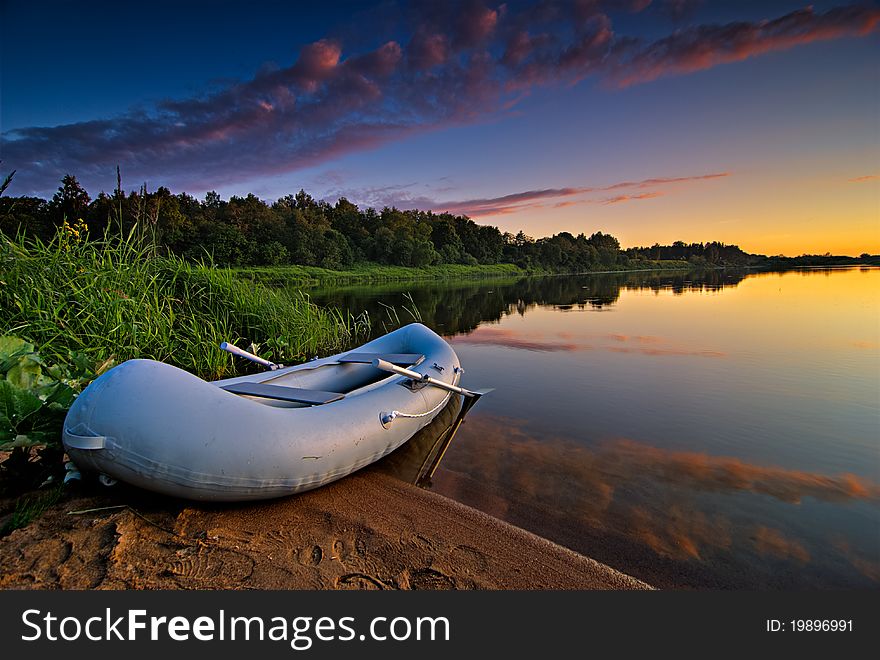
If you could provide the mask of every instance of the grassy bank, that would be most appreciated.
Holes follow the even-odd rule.
[[[416,268],[401,266],[392,266],[373,263],[361,263],[350,269],[339,271],[307,266],[243,267],[231,269],[237,276],[273,287],[299,286],[304,287],[354,284],[358,283],[478,278],[490,278],[560,274],[571,274],[541,269],[526,270],[513,264],[473,265],[443,264]],[[684,261],[633,261],[626,267],[615,266],[615,271],[648,270],[683,270],[692,269],[693,265]],[[597,268],[596,272],[610,272],[606,269]]]
[[[512,264],[476,265],[475,266],[451,264],[421,267],[392,266],[373,263],[361,263],[347,270],[340,271],[308,266],[245,267],[231,269],[237,276],[274,287],[299,286],[303,287],[364,282],[425,280],[432,279],[483,278],[528,274],[527,272]]]
[[[79,351],[97,361],[113,358],[116,362],[135,357],[146,357],[169,362],[209,379],[229,376],[242,366],[218,348],[221,341],[232,341],[243,347],[256,343],[261,353],[272,360],[294,361],[340,349],[367,332],[366,321],[316,307],[304,297],[239,279],[232,271],[187,263],[177,258],[155,257],[132,240],[112,239],[84,242],[70,228],[62,230],[51,243],[8,238],[0,234],[0,332],[20,336],[34,343],[46,359],[64,362],[71,351]]]

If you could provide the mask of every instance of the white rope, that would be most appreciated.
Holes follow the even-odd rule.
[[[424,413],[418,414],[413,414],[405,413],[395,410],[384,416],[382,421],[386,424],[398,417],[407,418],[418,418],[430,415],[442,408],[447,403],[449,398],[452,396],[453,392],[450,391],[436,407]]]

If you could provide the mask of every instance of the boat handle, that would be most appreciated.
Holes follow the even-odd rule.
[[[74,449],[85,450],[96,450],[104,448],[107,438],[104,436],[84,436],[71,433],[68,429],[64,429],[64,441],[67,446]]]
[[[474,392],[467,389],[437,380],[427,375],[403,368],[379,358],[372,360],[373,366],[384,371],[404,376],[412,380],[430,385],[469,397],[478,397],[483,393]]]

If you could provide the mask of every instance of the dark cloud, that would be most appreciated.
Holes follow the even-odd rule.
[[[446,62],[450,52],[450,47],[446,36],[442,34],[420,32],[415,35],[407,47],[407,55],[409,64],[417,71],[424,71],[429,70]]]
[[[739,22],[722,25],[700,25],[677,31],[669,36],[650,43],[632,42],[616,50],[612,59],[610,78],[613,83],[622,87],[654,80],[665,75],[688,73],[710,68],[720,64],[739,61],[772,51],[783,50],[808,43],[854,35],[865,35],[875,30],[880,19],[880,8],[855,5],[833,9],[818,15],[811,6],[775,19],[756,22]]]
[[[592,74],[614,85],[627,86],[669,74],[685,73],[817,40],[867,34],[877,28],[880,10],[870,7],[843,7],[819,14],[810,8],[768,21],[694,26],[650,43],[615,31],[607,12],[644,10],[645,2],[554,2],[546,0],[518,10],[475,2],[416,4],[402,11],[410,36],[403,45],[393,40],[365,52],[347,54],[340,38],[325,38],[303,47],[292,66],[265,65],[251,80],[225,83],[192,98],[170,100],[116,117],[51,127],[33,127],[8,131],[1,136],[4,165],[17,170],[15,193],[48,193],[64,173],[73,172],[90,188],[112,188],[117,163],[128,181],[170,186],[174,189],[203,190],[261,175],[272,175],[322,163],[349,152],[367,149],[417,132],[473,121],[511,106],[537,86],[569,84]],[[484,211],[505,212],[511,205],[483,200]]]
[[[701,0],[663,0],[657,4],[658,9],[661,13],[667,16],[673,21],[678,22],[690,18],[695,14],[698,7],[702,4]]]

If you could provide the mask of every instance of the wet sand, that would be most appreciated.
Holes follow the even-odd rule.
[[[369,468],[318,490],[283,499],[249,504],[193,504],[123,487],[115,491],[74,490],[35,521],[0,540],[0,589],[89,589],[646,589],[650,586],[609,567],[479,511]],[[72,515],[68,512],[113,506],[120,507]]]

